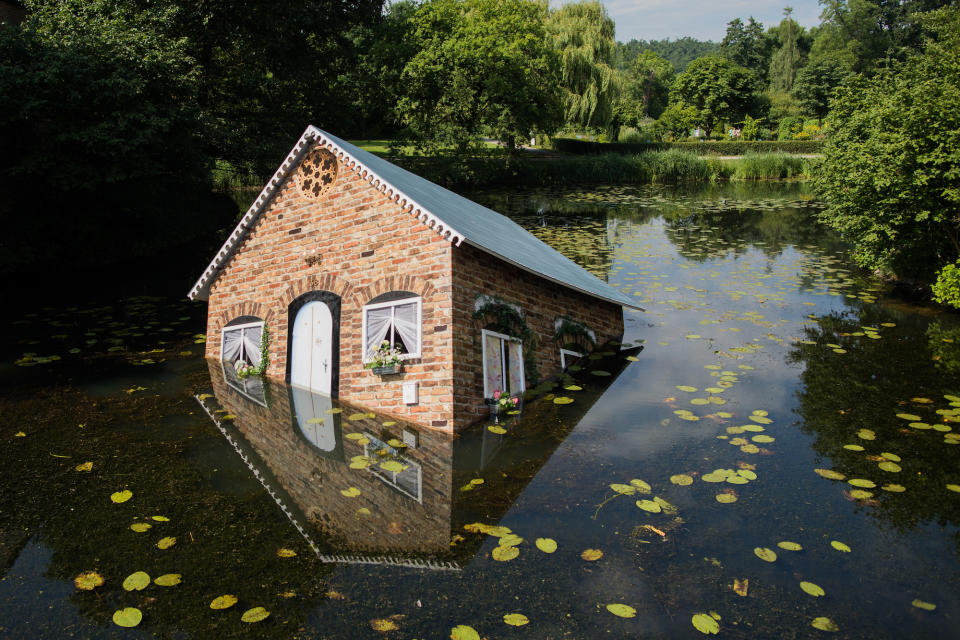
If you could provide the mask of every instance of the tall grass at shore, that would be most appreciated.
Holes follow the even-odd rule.
[[[809,177],[810,173],[809,160],[799,156],[780,153],[768,153],[766,154],[748,154],[735,160],[725,161],[732,163],[732,173],[729,179],[746,181],[753,180],[777,180]]]

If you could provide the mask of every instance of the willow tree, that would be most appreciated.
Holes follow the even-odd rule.
[[[615,106],[620,90],[620,83],[613,67],[614,55],[616,50],[615,25],[600,2],[581,2],[565,5],[551,12],[547,24],[554,49],[559,53],[561,61],[561,79],[560,86],[563,92],[565,120],[567,126],[580,129],[606,129],[612,121]]]
[[[781,22],[778,29],[781,44],[770,60],[769,78],[772,90],[791,92],[798,71],[803,63],[803,57],[800,47],[800,39],[803,29],[791,16],[793,9],[787,6],[784,10],[784,18]]]

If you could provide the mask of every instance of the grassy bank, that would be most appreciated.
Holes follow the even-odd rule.
[[[632,155],[612,154],[540,158],[529,156],[518,158],[402,158],[397,161],[410,170],[431,180],[449,186],[481,186],[495,184],[551,185],[577,183],[635,184],[698,182],[725,180],[735,181],[805,179],[810,177],[812,160],[783,153],[750,154],[737,159],[723,159],[672,149],[665,151],[652,151]]]

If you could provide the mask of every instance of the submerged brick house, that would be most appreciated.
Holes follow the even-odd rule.
[[[262,329],[269,329],[269,377],[421,424],[449,431],[458,430],[488,413],[484,402],[498,390],[516,396],[538,380],[555,375],[573,358],[623,335],[623,307],[637,307],[630,298],[573,263],[509,219],[316,128],[309,126],[189,293],[191,299],[208,301],[206,357],[223,362],[226,370],[239,360],[259,367]],[[402,369],[395,375],[376,375],[368,366],[372,350],[385,341],[403,353]]]

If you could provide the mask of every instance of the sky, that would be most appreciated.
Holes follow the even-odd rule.
[[[727,22],[739,17],[745,21],[752,16],[766,28],[780,23],[784,6],[793,6],[793,18],[804,27],[818,26],[821,9],[816,0],[665,0],[602,0],[610,17],[616,22],[616,39],[622,43],[634,39],[642,40],[675,39],[688,36],[701,40],[712,40],[718,42],[725,36]],[[550,0],[551,6],[556,7],[565,3],[559,0]]]

